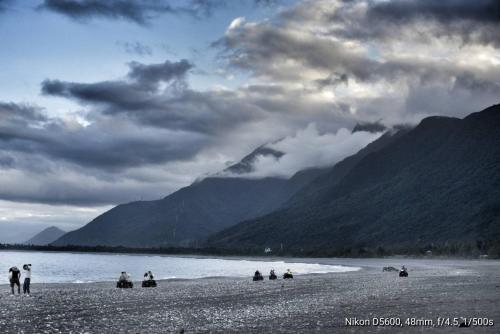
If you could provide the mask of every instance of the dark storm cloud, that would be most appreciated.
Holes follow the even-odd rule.
[[[162,182],[162,177],[157,175],[153,182],[148,179],[151,172],[163,164],[188,160],[210,144],[211,139],[203,135],[145,127],[139,127],[132,123],[114,118],[102,118],[87,126],[64,122],[56,118],[46,119],[42,124],[31,113],[24,113],[15,117],[15,121],[3,117],[0,122],[0,199],[12,201],[45,203],[50,204],[95,205],[118,203],[137,199],[139,193],[150,199],[158,198],[179,186],[179,180],[175,178]],[[23,116],[27,116],[22,122],[18,120]]]
[[[449,0],[443,1],[421,0],[394,0],[381,2],[367,1],[366,11],[361,15],[358,2],[345,2],[341,8],[331,15],[331,22],[342,22],[345,26],[332,29],[333,33],[343,35],[350,38],[365,39],[377,38],[382,39],[401,37],[400,27],[418,28],[432,25],[432,36],[420,36],[418,37],[431,39],[437,36],[459,36],[465,43],[476,42],[500,46],[500,37],[497,32],[500,28],[500,2],[496,0]]]
[[[188,89],[184,89],[174,95],[153,92],[136,83],[108,82],[89,84],[70,83],[57,81],[44,81],[42,90],[45,94],[56,95],[76,99],[82,104],[103,105],[101,113],[111,116],[115,115],[125,117],[143,125],[174,130],[181,130],[205,134],[214,134],[219,130],[232,127],[238,124],[256,117],[259,112],[255,107],[248,107],[241,103],[234,92],[199,92]]]
[[[43,128],[36,128],[25,130],[0,128],[0,149],[6,151],[21,152],[46,156],[52,159],[59,159],[74,163],[81,166],[109,169],[120,169],[147,164],[152,164],[189,158],[198,150],[197,146],[201,145],[204,139],[199,136],[176,135],[150,130],[152,135],[143,134],[139,137],[133,132],[128,137],[126,133],[114,133],[102,124],[78,129],[78,130],[67,128],[60,124],[53,123]],[[106,124],[109,128],[113,124]]]
[[[15,169],[2,170],[0,177],[3,186],[0,190],[0,200],[7,200],[12,202],[37,203],[56,205],[96,206],[125,203],[130,201],[156,199],[160,198],[179,187],[179,183],[174,180],[167,182],[159,178],[154,182],[140,182],[125,174],[107,174],[103,173],[91,175],[81,171],[69,169],[65,166],[60,166],[52,171],[48,171],[42,174],[20,169],[17,165]],[[159,172],[155,169],[150,172]]]
[[[179,186],[175,178],[162,182],[160,177],[150,181],[149,174],[163,164],[189,160],[212,141],[205,135],[140,126],[126,120],[107,117],[95,118],[91,124],[84,126],[74,122],[44,116],[39,108],[0,102],[0,199],[22,202],[32,202],[52,204],[92,205],[115,204],[137,199],[138,193],[150,199],[160,197]]]
[[[357,123],[353,129],[352,128],[352,133],[363,131],[371,133],[383,132],[383,131],[387,130],[387,127],[379,120],[380,121],[372,122],[365,122]]]
[[[179,3],[183,5],[176,6],[172,5],[171,1],[165,0],[44,0],[43,4],[38,8],[45,9],[65,15],[73,19],[81,21],[85,21],[95,17],[114,19],[119,19],[131,21],[141,25],[148,25],[151,20],[162,14],[187,15],[197,18],[210,17],[217,8],[226,6],[232,2],[221,0],[187,0]],[[274,4],[277,0],[253,0],[258,5],[269,5]]]
[[[31,141],[45,141],[36,133],[31,131],[33,126],[38,127],[42,126],[49,119],[42,113],[41,109],[33,106],[10,103],[0,101],[0,143],[3,142],[7,143],[11,147],[17,148]]]
[[[56,80],[45,80],[42,84],[42,93],[46,95],[50,95],[76,99],[86,104],[99,103],[106,104],[114,108],[108,112],[117,112],[131,110],[137,110],[149,108],[155,109],[162,108],[164,101],[152,98],[156,92],[160,82],[171,83],[174,81],[181,81],[189,70],[194,66],[186,60],[182,60],[178,62],[165,61],[164,63],[147,65],[136,62],[129,63],[130,70],[127,76],[130,80],[114,81],[107,81],[90,84],[73,83]]]
[[[141,84],[155,84],[159,82],[168,82],[174,79],[183,78],[189,70],[193,68],[193,64],[184,59],[182,61],[176,62],[165,61],[164,63],[158,64],[147,65],[136,62],[130,63],[130,70],[128,77],[136,81]]]
[[[0,101],[0,124],[5,124],[5,122],[19,122],[25,124],[30,121],[41,122],[45,121],[46,117],[41,111],[41,109],[33,106],[26,105],[13,103],[3,102]]]
[[[100,103],[112,106],[118,108],[117,112],[131,110],[139,110],[148,107],[157,107],[155,101],[151,101],[147,87],[134,83],[112,81],[108,81],[91,84],[86,84],[58,81],[60,80],[46,80],[42,82],[42,94],[63,97],[79,100],[82,104],[96,104]],[[113,110],[108,111],[113,113]]]
[[[14,162],[15,162],[12,156],[3,154],[0,153],[0,169],[11,168],[14,166]]]
[[[151,131],[151,136],[142,132],[139,136],[131,131],[130,136],[126,133],[116,133],[102,128],[104,124],[97,126],[88,126],[75,134],[62,127],[53,126],[51,130],[62,135],[64,140],[52,137],[52,142],[50,146],[44,145],[37,150],[51,156],[77,163],[78,165],[99,168],[120,169],[147,164],[155,164],[190,158],[199,148],[204,138],[194,135],[175,135],[158,131]],[[98,133],[104,130],[108,131],[103,135]]]
[[[117,112],[133,110],[140,110],[147,107],[152,108],[150,97],[147,88],[136,83],[110,81],[91,84],[86,84],[58,81],[60,80],[46,80],[42,82],[42,94],[63,97],[79,100],[83,104],[105,104],[117,108]],[[109,114],[115,110],[108,110]]]
[[[60,81],[56,80],[45,80],[42,84],[42,93],[46,95],[58,96],[77,100],[80,104],[100,107],[99,112],[108,115],[119,115],[148,126],[177,130],[181,130],[205,134],[213,134],[222,129],[230,128],[240,123],[257,117],[260,112],[256,107],[242,105],[235,92],[199,92],[189,89],[184,80],[185,75],[194,66],[185,60],[173,63],[167,61],[161,64],[146,65],[135,62],[130,64],[130,70],[127,76],[128,80],[114,81],[108,81],[86,84]],[[161,82],[169,84],[165,89],[160,89]]]
[[[348,85],[348,77],[346,74],[342,74],[334,73],[323,79],[319,79],[315,80],[315,81],[317,85],[320,89],[323,89],[327,87],[334,87],[340,84],[343,84]]]
[[[494,82],[476,77],[473,73],[464,73],[457,77],[454,85],[454,89],[461,89],[473,92],[480,92],[488,94],[500,94],[500,81]]]
[[[368,11],[368,15],[371,19],[378,20],[390,20],[404,22],[408,20],[433,19],[443,22],[450,22],[467,20],[479,22],[483,22],[500,23],[500,2],[496,0],[447,0],[443,1],[425,0],[395,0],[397,1],[379,2],[372,2],[372,5]]]
[[[68,16],[74,19],[85,20],[95,17],[102,17],[114,19],[126,19],[142,25],[146,24],[155,16],[162,13],[171,13],[176,11],[167,3],[159,1],[111,0],[107,1],[91,0],[45,0],[40,7]]]

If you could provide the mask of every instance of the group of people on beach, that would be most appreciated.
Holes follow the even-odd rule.
[[[256,270],[253,277],[253,281],[259,281],[264,279],[262,275],[259,270]],[[292,279],[293,277],[293,275],[290,269],[286,269],[288,270],[283,274],[283,279]],[[277,276],[274,269],[271,269],[269,275],[269,280],[276,280],[277,278]]]
[[[15,293],[15,286],[17,286],[17,291],[20,296],[21,290],[20,280],[21,278],[21,272],[15,265],[9,269],[9,279],[11,290],[12,295],[16,294]],[[24,273],[23,294],[30,296],[31,271],[31,264],[24,264],[23,267]]]
[[[133,283],[131,280],[130,276],[127,272],[123,271],[119,277],[117,284],[118,289],[119,288],[131,288],[133,287]],[[142,287],[156,287],[156,281],[154,280],[154,276],[152,272],[153,271],[147,271],[146,273],[145,271],[143,278]]]
[[[21,288],[20,280],[22,275],[20,270],[15,265],[9,269],[9,278],[12,296],[15,294],[15,286],[17,286],[18,294],[20,294]],[[23,294],[30,296],[31,270],[31,264],[24,264],[23,267],[24,273]],[[120,275],[117,283],[117,287],[122,288],[132,288],[133,286],[130,276],[127,272],[123,271]],[[154,276],[151,271],[146,271],[143,277],[142,287],[156,287],[156,281],[154,280]],[[254,274],[253,279],[254,281],[263,280],[262,274],[257,270]],[[283,275],[283,279],[288,279],[293,278],[293,273],[288,269]],[[274,269],[270,269],[269,279],[272,280],[278,279]]]

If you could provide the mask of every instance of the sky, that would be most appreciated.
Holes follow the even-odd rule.
[[[65,230],[76,229],[116,204],[139,200],[158,199],[204,176],[216,174],[260,146],[265,145],[286,153],[281,158],[265,157],[256,162],[256,169],[249,177],[279,176],[288,177],[302,168],[333,164],[377,138],[381,133],[350,133],[356,123],[379,122],[387,125],[416,124],[425,117],[435,115],[461,117],[500,102],[500,2],[493,0],[421,0],[233,0],[106,0],[0,0],[0,241],[21,241],[47,226],[55,225]]]

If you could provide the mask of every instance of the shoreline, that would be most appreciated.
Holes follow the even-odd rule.
[[[399,259],[357,259],[350,264],[362,267],[360,271],[350,272],[300,275],[291,280],[251,282],[251,278],[218,277],[180,280],[159,280],[157,288],[116,289],[113,282],[49,284],[37,283],[32,284],[32,297],[9,296],[9,286],[0,285],[0,332],[5,333],[75,332],[144,333],[178,333],[183,330],[187,333],[231,333],[235,332],[254,333],[270,332],[277,333],[302,333],[307,332],[334,333],[419,333],[423,332],[456,333],[456,327],[405,326],[400,328],[373,326],[346,326],[346,318],[371,319],[375,317],[429,319],[436,321],[437,317],[480,317],[492,319],[494,326],[459,329],[465,333],[496,333],[500,323],[500,262],[460,260],[435,261],[413,260],[405,262],[410,274],[408,278],[399,278],[397,273],[382,272],[381,267],[388,264],[399,264]],[[340,264],[338,259],[323,259],[324,262]]]
[[[466,266],[475,265],[498,265],[500,268],[500,260],[492,259],[460,259],[429,257],[423,258],[398,257],[370,258],[328,258],[290,257],[266,256],[233,256],[189,255],[142,254],[110,253],[104,252],[102,253],[91,253],[91,255],[144,256],[146,257],[200,259],[222,260],[229,261],[251,261],[267,263],[272,267],[272,264],[289,264],[296,276],[335,274],[341,274],[345,272],[358,272],[363,270],[372,269],[380,270],[385,266],[391,266],[398,269],[403,265],[412,267],[415,264],[427,263],[426,267],[438,265],[445,266],[449,264],[454,265],[458,263],[462,263]],[[174,275],[156,279],[159,281],[196,280],[216,278],[240,279],[251,278],[253,271],[247,275],[236,274],[234,275],[215,275],[188,277],[177,277]],[[74,284],[81,285],[86,284],[109,283],[115,283],[117,279],[109,277],[109,272],[106,279],[95,279],[81,280],[76,279],[69,281],[47,281],[36,282],[36,275],[32,280],[32,284]],[[325,268],[303,273],[297,272],[293,269],[294,264],[298,265],[305,264],[310,264],[324,266],[339,266],[347,270],[338,270]],[[81,254],[85,255],[90,253],[85,252],[49,251],[43,252],[28,250],[23,252],[43,253],[74,254]],[[133,281],[136,286],[140,285],[142,281],[142,276],[133,275]],[[0,281],[0,287],[9,285],[8,281]],[[13,249],[6,252],[18,252]]]
[[[324,273],[360,270],[359,268],[346,264],[329,263],[319,264],[319,260],[312,259],[282,258],[275,257],[271,258],[233,256],[229,257],[197,256],[180,256],[149,255],[143,256],[136,254],[132,256],[124,254],[80,254],[61,252],[55,253],[33,252],[12,252],[0,252],[2,260],[1,266],[6,272],[11,265],[19,266],[23,263],[33,263],[34,268],[39,268],[33,272],[32,284],[41,283],[59,283],[78,284],[104,282],[116,282],[120,273],[124,271],[130,274],[132,281],[140,284],[143,278],[144,270],[152,270],[156,279],[168,280],[187,279],[197,279],[215,277],[241,278],[252,277],[254,272],[258,270],[265,274],[274,268],[279,275],[289,268],[297,275],[315,273],[319,274]],[[0,280],[0,284],[8,284],[8,280]]]

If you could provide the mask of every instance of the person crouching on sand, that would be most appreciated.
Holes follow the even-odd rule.
[[[14,266],[9,269],[9,277],[11,289],[12,294],[14,295],[15,293],[14,286],[17,285],[18,289],[18,294],[20,294],[20,281],[21,273],[18,268]]]
[[[144,276],[143,281],[150,281],[154,280],[154,276],[151,271],[147,271],[149,272],[145,272]]]
[[[125,272],[121,272],[121,274],[119,278],[119,282],[128,282],[130,278],[130,276]]]
[[[24,276],[25,277],[23,285],[23,293],[28,295],[29,297],[30,295],[30,291],[31,273],[31,264],[26,264],[22,266],[25,273]]]

